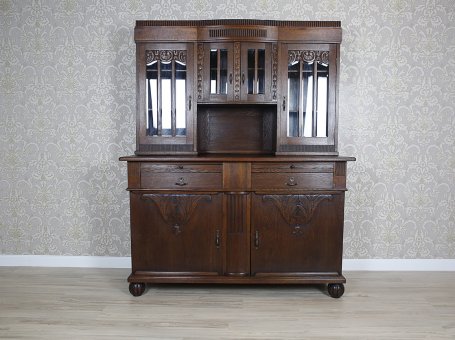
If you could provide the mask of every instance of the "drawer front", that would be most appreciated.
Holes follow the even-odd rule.
[[[154,164],[143,163],[141,166],[141,171],[144,175],[144,173],[222,173],[222,164],[202,164],[180,163],[152,163]]]
[[[222,164],[177,164],[163,163],[161,164],[142,164],[141,169],[141,188],[146,189],[173,190],[218,190],[222,189]]]
[[[252,163],[252,172],[254,173],[258,172],[261,173],[274,173],[278,172],[305,173],[309,172],[314,173],[314,172],[321,173],[333,173],[334,168],[334,164],[330,162],[285,162],[281,163]]]
[[[298,189],[311,190],[320,190],[322,189],[329,190],[333,188],[333,173],[281,173],[277,172],[275,173],[252,173],[252,186],[253,190],[294,190]]]
[[[334,162],[281,162],[279,163],[252,163],[252,184],[253,190],[294,190],[298,189],[309,190],[320,190],[322,189],[329,190],[333,188],[333,182]]]

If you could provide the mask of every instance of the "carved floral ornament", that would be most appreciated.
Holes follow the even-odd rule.
[[[297,62],[305,62],[309,63],[314,62],[318,62],[327,65],[329,64],[329,51],[325,51],[303,50],[305,51],[297,50],[290,50],[288,53],[288,64],[293,64]]]
[[[144,194],[140,197],[144,200],[150,200],[154,202],[158,208],[163,219],[169,226],[173,233],[177,235],[181,233],[183,228],[191,219],[195,210],[201,201],[210,202],[212,199],[210,195],[183,195],[171,194],[167,195],[159,194]]]
[[[303,229],[312,219],[315,211],[320,203],[324,200],[332,200],[334,196],[325,194],[319,195],[267,195],[263,196],[263,201],[272,201],[273,203],[279,211],[281,215],[286,222],[293,230],[293,234],[297,236],[303,235]]]
[[[149,64],[155,61],[167,62],[176,61],[181,63],[186,64],[187,56],[187,51],[185,50],[147,50],[146,53],[146,63]]]

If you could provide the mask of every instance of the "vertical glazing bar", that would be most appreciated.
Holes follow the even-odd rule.
[[[176,90],[175,92],[176,86],[176,70],[175,61],[174,59],[171,63],[172,67],[171,68],[171,74],[172,72],[171,79],[171,133],[174,138],[176,135]]]
[[[312,122],[312,137],[316,137],[317,135],[317,109],[318,111],[317,104],[318,93],[317,84],[317,77],[318,79],[317,66],[318,64],[316,60],[315,60],[313,64],[313,101]]]
[[[217,67],[216,86],[216,93],[219,94],[221,93],[221,49],[217,49]]]
[[[151,79],[146,79],[147,83],[147,111],[148,113],[146,117],[146,125],[147,133],[148,135],[152,135],[153,125],[153,112],[151,86]]]
[[[259,67],[258,60],[258,49],[255,49],[254,52],[255,53],[254,58],[255,56],[254,63],[254,77],[253,84],[254,84],[253,88],[254,94],[258,94],[259,92],[259,87],[258,68]]]
[[[162,135],[162,93],[161,72],[161,62],[159,59],[157,62],[157,80],[158,96],[157,117],[157,135],[160,136]]]
[[[303,61],[299,61],[299,82],[298,103],[297,107],[298,107],[299,124],[298,129],[298,136],[303,138],[304,134],[304,129],[305,121],[304,112],[306,108],[303,107],[304,100],[303,100],[305,88],[304,89],[303,82],[304,63]]]

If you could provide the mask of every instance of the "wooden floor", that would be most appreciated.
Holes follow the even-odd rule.
[[[359,339],[455,339],[455,272],[354,272],[344,273],[348,281],[344,296],[339,299],[330,298],[322,286],[201,286],[167,285],[149,287],[143,296],[134,298],[129,294],[126,278],[130,271],[122,269],[23,268],[0,268],[0,339],[129,339]]]

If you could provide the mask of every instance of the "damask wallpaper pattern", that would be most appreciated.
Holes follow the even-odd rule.
[[[341,20],[343,29],[340,94],[340,154],[358,157],[356,163],[350,163],[346,213],[345,258],[455,258],[455,3],[451,0],[344,0],[255,0],[249,1],[193,0],[119,1],[97,0],[0,0],[0,254],[94,255],[129,256],[129,221],[126,164],[118,162],[118,156],[133,154],[135,138],[135,52],[132,29],[137,19],[192,19],[239,18],[294,20]]]

